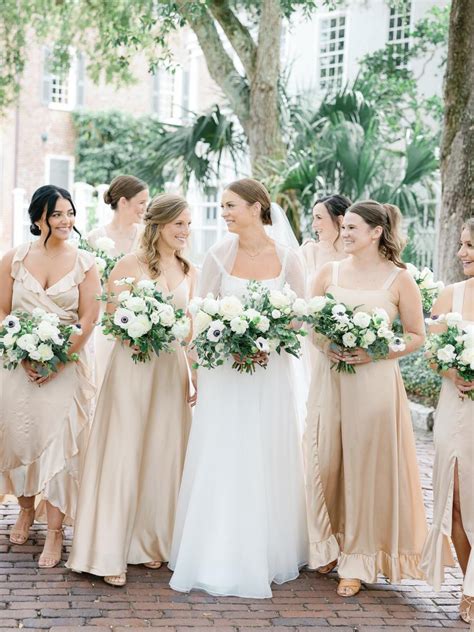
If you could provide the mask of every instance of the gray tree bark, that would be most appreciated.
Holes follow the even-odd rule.
[[[462,224],[468,218],[474,216],[474,8],[471,0],[452,0],[450,20],[447,63],[444,87],[445,111],[441,153],[442,204],[439,222],[439,240],[438,267],[440,278],[446,283],[456,282],[462,278],[462,272],[456,256]]]

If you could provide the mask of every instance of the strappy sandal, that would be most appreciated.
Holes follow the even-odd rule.
[[[474,622],[474,597],[470,596],[462,595],[459,614],[461,619],[466,623],[470,623]]]
[[[358,579],[340,579],[337,590],[337,594],[342,597],[352,597],[356,595],[360,591],[361,587],[361,581]]]
[[[318,573],[324,575],[328,574],[337,567],[337,560],[334,561],[326,565],[320,567],[316,569]]]
[[[126,572],[123,572],[118,575],[106,576],[103,577],[104,582],[110,585],[117,587],[123,587],[126,583]]]
[[[47,529],[47,535],[43,550],[38,561],[38,566],[41,568],[54,568],[61,560],[63,541],[63,530],[61,528],[56,530],[52,529]],[[54,541],[51,545],[48,541],[50,534],[54,534],[54,536],[61,536],[54,538]]]
[[[29,535],[29,531],[34,521],[35,513],[35,507],[27,508],[20,507],[19,515],[16,522],[14,526],[11,530],[9,536],[9,541],[13,544],[21,545],[25,543],[28,539]],[[27,518],[27,521],[22,526],[18,526],[18,524],[23,517]]]
[[[150,569],[158,569],[162,566],[162,562],[160,561],[152,561],[142,564],[146,567]]]

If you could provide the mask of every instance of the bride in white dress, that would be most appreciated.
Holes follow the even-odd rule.
[[[308,558],[308,548],[302,454],[290,356],[271,354],[266,368],[258,367],[254,375],[240,374],[231,368],[231,363],[212,370],[199,369],[198,399],[191,431],[180,492],[169,567],[174,570],[170,585],[174,590],[186,592],[194,588],[216,595],[230,595],[251,598],[272,597],[271,582],[282,583],[296,578]],[[244,178],[229,185],[222,197],[222,214],[231,234],[208,253],[203,266],[199,295],[204,296],[209,292],[222,296],[230,295],[243,296],[249,279],[259,280],[270,288],[281,289],[287,282],[299,296],[304,296],[305,284],[304,273],[296,250],[297,243],[282,210],[271,204],[268,192],[258,181]],[[277,215],[279,224],[287,223],[286,233],[291,235],[296,249],[277,243],[270,236],[275,227],[268,226]]]

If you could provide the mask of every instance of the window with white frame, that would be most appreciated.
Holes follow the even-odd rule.
[[[395,63],[397,67],[406,67],[406,56],[408,52],[410,44],[411,14],[411,0],[403,0],[390,8],[388,36],[388,43],[393,49]]]
[[[55,73],[52,68],[52,54],[50,50],[45,48],[43,52],[42,98],[43,103],[54,109],[62,109],[69,110],[84,104],[85,64],[83,53],[78,52],[71,52],[71,64],[68,71],[63,74]]]
[[[45,173],[46,183],[55,185],[65,189],[70,190],[73,182],[74,158],[70,156],[47,156]]]
[[[346,19],[345,15],[335,15],[322,18],[320,22],[319,70],[319,87],[321,91],[327,92],[331,92],[341,88],[344,82],[345,68],[344,62],[346,26]]]
[[[158,115],[159,119],[164,121],[175,118],[175,97],[176,75],[166,70],[160,69],[152,76],[152,111]]]

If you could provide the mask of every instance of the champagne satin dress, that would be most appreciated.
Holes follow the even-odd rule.
[[[95,328],[94,337],[94,380],[97,388],[97,392],[99,392],[112,351],[114,343],[113,339],[108,338],[103,334],[100,326]],[[119,252],[116,248],[111,250],[110,255],[114,257],[121,256],[128,254],[137,250],[143,231],[143,226],[137,224],[137,229],[130,247],[127,252]],[[97,248],[97,241],[101,238],[109,238],[105,226],[101,226],[91,231],[87,236],[87,240],[93,248]],[[101,312],[101,317],[103,313],[103,306]]]
[[[376,583],[378,574],[383,574],[395,584],[404,578],[422,578],[418,565],[427,530],[412,427],[408,402],[397,360],[382,360],[356,367],[356,374],[338,373],[330,367],[330,360],[318,350],[318,360],[314,367],[308,405],[307,425],[304,441],[307,498],[310,538],[310,567],[315,568],[338,558],[340,578],[357,578],[368,583]],[[389,288],[400,270],[395,270],[380,290],[363,290],[340,287],[338,283],[339,262],[334,262],[332,282],[326,291],[343,303],[361,309],[384,308],[393,321],[399,309]]]
[[[456,462],[458,467],[459,492],[463,526],[471,546],[471,550],[463,587],[463,593],[474,598],[474,556],[472,552],[474,545],[474,401],[467,398],[461,399],[452,381],[444,377],[435,420],[434,433],[435,455],[433,474],[433,488],[434,502],[433,521],[423,551],[421,568],[426,574],[428,581],[436,590],[440,590],[444,577],[444,566],[454,566],[450,546],[452,527],[453,492],[454,473]],[[466,282],[454,283],[452,311],[462,314]],[[462,320],[461,326],[474,326],[474,321]]]
[[[31,496],[41,494],[42,500],[37,507],[36,519],[46,522],[44,498],[65,514],[65,522],[70,525],[75,517],[81,462],[88,436],[90,406],[95,390],[93,386],[87,348],[82,348],[78,362],[68,364],[54,379],[40,387],[30,382],[21,366],[12,371],[0,368],[0,495]],[[84,280],[86,272],[94,265],[95,260],[92,254],[78,249],[76,261],[72,270],[49,288],[45,290],[23,263],[31,243],[20,245],[13,258],[11,274],[13,279],[12,311],[18,309],[29,312],[38,307],[58,315],[62,324],[73,324],[78,321],[79,285]]]
[[[127,570],[127,564],[136,564],[154,561],[167,561],[169,557],[177,500],[191,420],[191,410],[187,400],[189,386],[187,361],[183,347],[176,343],[174,352],[153,355],[150,362],[136,364],[132,361],[130,348],[115,341],[98,400],[84,465],[73,544],[67,566],[76,571],[83,571],[102,576],[117,575]],[[186,309],[190,294],[190,280],[186,276],[171,294],[176,307]]]

